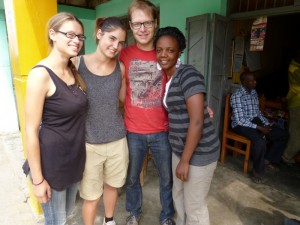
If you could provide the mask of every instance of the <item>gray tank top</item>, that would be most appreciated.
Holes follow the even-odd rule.
[[[105,143],[117,140],[126,137],[126,132],[123,120],[121,113],[119,109],[119,92],[121,87],[122,79],[120,65],[118,60],[114,71],[109,75],[105,76],[101,76],[94,74],[88,70],[84,61],[84,57],[80,56],[79,61],[78,72],[82,77],[87,87],[88,110],[86,124],[86,142],[93,144],[98,144]]]

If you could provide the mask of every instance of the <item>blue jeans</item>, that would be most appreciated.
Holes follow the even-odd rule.
[[[52,193],[50,201],[46,203],[42,203],[41,205],[44,213],[45,225],[62,225],[66,224],[68,218],[72,213],[75,205],[76,195],[78,190],[78,186],[79,182],[73,184],[69,187],[68,188],[61,191],[57,191],[53,189],[51,189],[51,193]]]
[[[144,160],[146,156],[148,146],[150,146],[151,154],[159,174],[160,192],[160,200],[162,208],[160,215],[160,222],[162,222],[166,219],[173,217],[175,213],[172,195],[172,183],[173,185],[171,163],[172,155],[171,148],[168,141],[168,132],[162,132],[150,134],[140,134],[128,132],[127,137],[129,152],[129,165],[126,183],[126,210],[136,217],[139,218],[142,212],[142,204],[143,198],[142,189],[140,183],[140,175]]]
[[[284,223],[284,225],[300,225],[300,221],[299,221],[295,219],[293,219],[285,218]]]

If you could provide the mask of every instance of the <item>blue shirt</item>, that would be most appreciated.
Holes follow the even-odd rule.
[[[230,101],[232,109],[232,122],[231,126],[233,127],[240,126],[248,127],[256,129],[257,125],[251,122],[252,121],[254,117],[258,117],[263,123],[264,125],[268,125],[270,124],[266,118],[262,115],[259,109],[259,102],[257,93],[255,89],[254,89],[250,91],[246,90],[243,86],[240,89],[233,94],[232,95]]]

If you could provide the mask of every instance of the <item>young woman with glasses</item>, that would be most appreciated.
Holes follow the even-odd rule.
[[[45,225],[52,225],[65,224],[74,207],[79,182],[82,178],[85,162],[85,123],[87,108],[87,99],[85,93],[85,85],[79,76],[75,68],[70,59],[78,54],[83,45],[84,37],[83,25],[76,17],[69,13],[62,12],[52,17],[48,23],[48,40],[52,49],[49,55],[43,59],[30,71],[27,82],[25,113],[26,132],[26,147],[34,193],[41,205],[44,213]]]

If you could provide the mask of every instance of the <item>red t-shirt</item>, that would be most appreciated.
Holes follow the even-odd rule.
[[[135,44],[122,50],[120,56],[120,60],[124,63],[126,70],[126,84],[125,113],[125,123],[126,129],[130,132],[144,134],[155,133],[168,130],[168,124],[167,113],[164,108],[162,103],[167,77],[162,72],[157,69],[156,55],[155,50],[147,51],[140,50]]]

